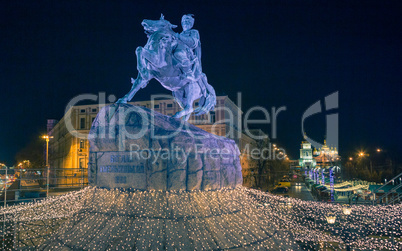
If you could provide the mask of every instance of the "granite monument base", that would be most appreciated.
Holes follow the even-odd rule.
[[[105,107],[99,112],[93,123],[89,134],[90,148],[90,160],[88,174],[89,183],[103,188],[118,188],[142,190],[160,190],[165,191],[182,190],[186,191],[201,190],[216,190],[224,188],[234,188],[243,184],[239,154],[239,149],[233,140],[211,134],[182,120],[166,116],[149,109],[128,104],[114,104]]]

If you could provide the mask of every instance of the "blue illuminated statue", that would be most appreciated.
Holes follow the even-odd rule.
[[[213,109],[216,103],[216,97],[215,92],[212,86],[208,84],[206,75],[202,72],[201,61],[201,45],[198,31],[192,28],[194,23],[194,19],[191,14],[182,16],[182,23],[183,31],[179,34],[174,32],[171,28],[176,28],[177,26],[164,19],[163,14],[159,20],[143,20],[142,25],[148,38],[146,46],[136,48],[138,77],[132,80],[132,88],[124,97],[119,99],[116,103],[126,103],[132,99],[138,90],[145,87],[150,80],[154,78],[160,82],[164,88],[172,91],[173,96],[182,109],[172,116],[178,118],[182,117],[187,121],[193,111],[198,115],[204,114]],[[196,99],[200,99],[198,108],[194,109],[193,104]]]

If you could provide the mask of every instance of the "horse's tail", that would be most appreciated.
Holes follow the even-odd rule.
[[[199,107],[194,110],[195,114],[197,115],[201,115],[207,113],[212,110],[213,110],[216,104],[216,96],[214,88],[210,85],[208,84],[206,75],[203,72],[200,79],[198,82],[202,91],[203,91],[202,95],[199,101]]]

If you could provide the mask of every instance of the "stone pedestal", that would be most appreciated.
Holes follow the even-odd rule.
[[[216,190],[224,188],[234,188],[242,185],[242,176],[239,155],[239,149],[233,140],[211,134],[182,120],[169,117],[143,107],[134,106],[129,104],[113,104],[103,108],[94,121],[89,134],[90,148],[90,159],[88,177],[90,184],[105,188],[119,188],[143,190],[184,190],[188,191],[195,190]]]

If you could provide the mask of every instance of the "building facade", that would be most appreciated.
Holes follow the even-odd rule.
[[[311,143],[306,141],[303,141],[301,144],[300,155],[299,162],[299,166],[304,169],[310,169],[315,167],[316,165],[316,161],[313,156],[313,151],[311,145]]]
[[[339,164],[340,161],[340,157],[336,148],[327,146],[326,144],[326,140],[324,140],[324,145],[320,148],[317,150],[316,148],[313,153],[315,155],[315,159],[317,164],[317,166],[324,168],[328,168]]]

